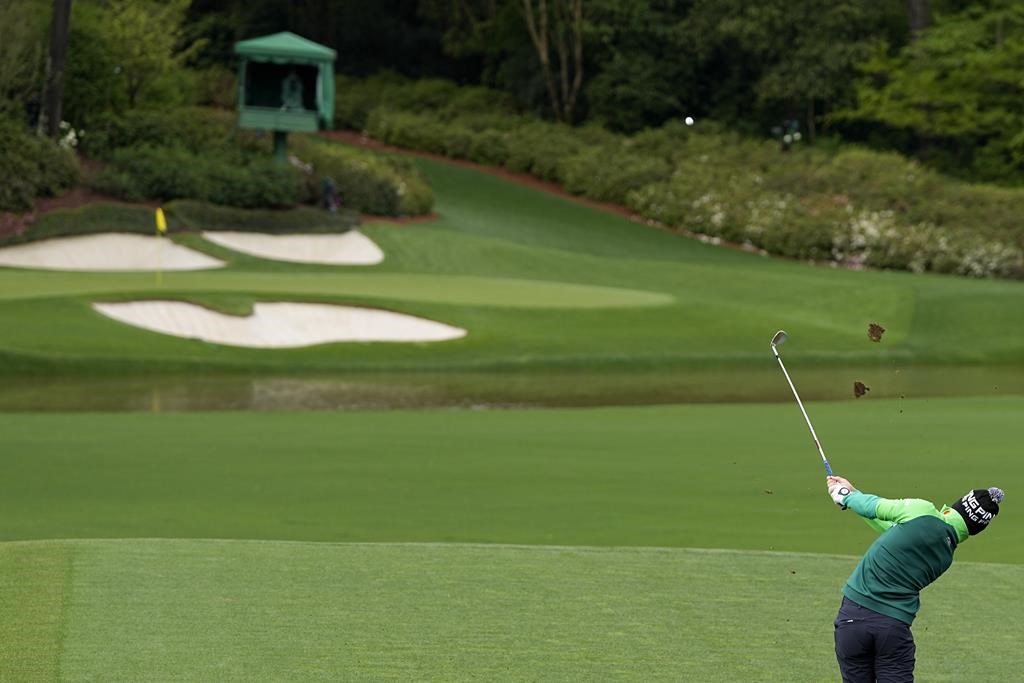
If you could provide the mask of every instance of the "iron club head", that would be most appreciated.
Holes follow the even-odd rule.
[[[774,347],[781,345],[789,338],[786,332],[780,329],[772,338],[771,345]]]

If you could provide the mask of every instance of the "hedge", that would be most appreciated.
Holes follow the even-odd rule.
[[[361,222],[358,212],[343,209],[335,212],[304,206],[282,211],[240,209],[191,200],[178,200],[168,204],[165,208],[169,216],[184,228],[195,230],[239,230],[277,234],[300,233],[334,233],[345,232],[357,226]]]
[[[164,110],[134,110],[118,115],[107,114],[89,130],[82,140],[80,150],[91,158],[108,161],[112,159],[115,151],[122,148],[176,146],[197,154],[214,152],[223,157],[230,155],[237,159],[249,153],[269,153],[271,149],[269,139],[255,131],[238,130],[234,127],[238,115],[232,111],[198,107],[188,107]]]
[[[203,108],[153,111],[139,110],[104,118],[87,137],[86,153],[109,162],[105,171],[92,182],[96,190],[127,201],[193,199],[242,208],[282,208],[305,202],[319,204],[323,197],[322,177],[330,175],[345,206],[356,211],[381,215],[411,215],[429,213],[433,205],[433,195],[423,177],[407,162],[366,150],[347,149],[334,145],[316,144],[311,136],[293,135],[289,138],[290,165],[281,166],[272,161],[268,134],[235,129],[235,113]]]
[[[243,164],[213,153],[203,154],[194,153],[180,147],[144,146],[117,149],[112,156],[112,165],[94,181],[93,186],[99,191],[129,201],[139,201],[143,199],[168,200],[183,198],[206,200],[214,203],[245,208],[279,208],[293,206],[303,197],[300,179],[293,169],[276,164],[270,159],[249,159]]]
[[[422,112],[431,111],[445,117],[470,113],[492,115],[496,113],[513,114],[517,113],[510,95],[477,86],[460,87],[450,81],[439,79],[412,80],[391,72],[383,72],[362,80],[340,75],[336,77],[335,90],[335,128],[362,130],[367,126],[369,117],[373,110],[382,106],[393,110]]]
[[[295,233],[336,233],[345,232],[357,226],[360,220],[359,214],[352,211],[330,212],[309,207],[301,207],[286,210],[248,209],[221,206],[192,200],[177,200],[163,206],[170,232],[209,230],[239,230],[280,234]],[[134,233],[152,235],[155,229],[154,208],[101,202],[73,209],[61,209],[45,213],[37,218],[24,233],[0,236],[0,247],[52,238],[108,232]]]
[[[308,186],[307,193],[313,196],[321,194],[322,179],[326,176],[333,180],[342,206],[367,214],[391,216],[427,214],[432,210],[434,200],[433,193],[423,177],[408,161],[305,136],[294,136],[291,147],[297,158],[313,167],[307,179]]]
[[[80,175],[77,161],[72,152],[63,149],[51,140],[35,135],[24,124],[0,116],[0,211],[26,212],[32,209],[34,199],[38,196],[52,196],[76,183]]]

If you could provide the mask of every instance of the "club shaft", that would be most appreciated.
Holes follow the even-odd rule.
[[[823,464],[828,475],[832,476],[832,470],[816,434],[812,424],[808,416],[796,389],[777,351],[773,345],[772,349],[796,400],[803,416],[811,433],[815,445],[821,457]]]

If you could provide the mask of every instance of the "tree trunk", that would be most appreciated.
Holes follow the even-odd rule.
[[[909,22],[909,26],[912,36],[915,36],[930,26],[931,22],[930,0],[907,0],[907,6]]]
[[[535,9],[533,0],[521,0],[522,13],[532,42],[538,55],[545,84],[555,117],[560,122],[571,123],[582,84],[583,68],[583,29],[582,0],[552,0],[553,8],[549,9],[548,0],[539,0]],[[557,58],[557,76],[551,64],[551,52],[552,42]]]
[[[522,0],[523,12],[529,34],[538,56],[542,69],[542,73],[554,113],[557,120],[562,121],[562,113],[554,77],[551,71],[548,35],[548,9],[546,0],[539,0],[538,6],[535,12],[532,0]]]
[[[62,119],[62,105],[64,85],[64,75],[67,53],[70,18],[71,0],[53,0],[53,14],[51,22],[49,59],[48,64],[43,115],[47,135],[54,138],[58,136],[60,123]]]

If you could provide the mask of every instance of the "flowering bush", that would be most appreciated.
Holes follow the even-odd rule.
[[[65,121],[61,121],[59,125],[60,136],[57,141],[59,146],[63,149],[71,151],[77,148],[80,137],[84,136],[84,130],[77,130],[73,128],[69,122]]]
[[[1018,277],[1024,267],[1024,256],[1021,249],[1009,243],[979,235],[952,231],[926,222],[911,224],[899,224],[891,211],[861,211],[835,227],[833,235],[833,259],[846,265],[909,270],[915,272],[929,272],[951,273],[974,277]]]
[[[36,135],[19,122],[0,117],[0,212],[7,211],[24,212],[32,208],[34,198],[38,196],[52,196],[77,182],[79,171],[77,161],[73,154],[51,140]]]

